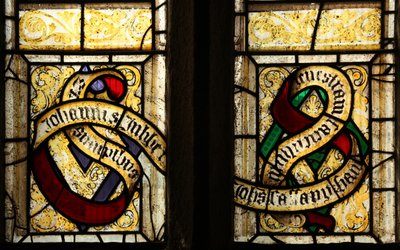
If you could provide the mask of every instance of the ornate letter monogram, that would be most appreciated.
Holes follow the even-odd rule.
[[[260,211],[260,227],[267,232],[300,232],[304,231],[315,232],[320,231],[332,233],[339,219],[331,215],[332,209],[357,191],[367,192],[363,182],[367,174],[368,159],[367,155],[368,147],[365,135],[353,119],[355,100],[360,102],[359,92],[354,89],[366,85],[366,71],[360,66],[338,68],[317,65],[300,68],[290,73],[282,68],[266,68],[260,74],[260,88],[266,91],[265,82],[271,82],[270,90],[279,89],[272,94],[273,101],[260,100],[260,106],[269,103],[267,107],[260,107],[261,111],[269,108],[273,122],[269,124],[262,120],[260,122],[260,129],[266,129],[260,142],[259,151],[258,183],[253,183],[239,178],[235,179],[234,194],[235,203],[247,209]],[[364,199],[359,199],[357,204],[363,208]],[[365,229],[362,225],[357,231]]]
[[[139,70],[132,66],[119,66],[115,68],[97,68],[92,71],[88,66],[83,66],[81,70],[72,74],[64,80],[64,85],[58,85],[59,93],[53,93],[54,100],[49,104],[50,97],[37,99],[41,96],[36,97],[34,111],[40,111],[34,119],[33,158],[33,165],[32,170],[36,185],[49,203],[56,211],[72,222],[81,226],[103,226],[114,222],[122,224],[121,218],[130,214],[126,211],[135,211],[137,216],[135,209],[127,210],[137,193],[143,174],[143,169],[141,160],[143,153],[161,173],[165,173],[166,153],[166,147],[165,138],[158,128],[137,111],[138,107],[132,107],[135,95],[131,92],[137,90],[140,78]],[[50,79],[63,79],[61,70],[56,68],[40,67],[33,73],[44,81],[42,85],[50,86],[54,83]],[[52,73],[59,72],[56,78],[45,78]],[[36,91],[38,95],[40,86],[36,85]],[[40,106],[44,110],[37,110]],[[34,199],[34,203],[39,201]]]

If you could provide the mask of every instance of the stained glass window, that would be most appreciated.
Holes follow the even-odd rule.
[[[5,6],[6,47],[5,54],[5,78],[1,89],[5,91],[5,241],[10,242],[125,242],[129,243],[165,241],[166,193],[166,34],[167,0],[110,2],[88,1],[52,1],[6,0]]]
[[[345,2],[323,1],[315,3],[296,1],[235,0],[235,7],[234,148],[234,241],[263,244],[286,243],[297,244],[340,243],[392,243],[396,241],[396,228],[400,222],[396,211],[399,205],[397,198],[399,169],[396,157],[396,125],[395,88],[396,80],[395,53],[395,12],[398,0]]]

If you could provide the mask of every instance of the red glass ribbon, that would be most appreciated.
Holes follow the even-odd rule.
[[[277,96],[271,107],[272,113],[275,120],[282,128],[292,134],[298,133],[307,128],[311,126],[315,121],[315,120],[308,117],[304,114],[295,109],[289,100],[289,96],[290,82],[286,81],[281,92]],[[348,134],[342,131],[332,142],[335,147],[342,151],[345,156],[349,155],[351,148],[351,141]]]
[[[98,202],[83,198],[68,188],[68,184],[64,181],[60,180],[51,164],[51,156],[46,153],[47,149],[47,143],[42,143],[34,152],[34,160],[32,170],[37,184],[42,193],[53,207],[63,215],[74,222],[90,225],[103,225],[114,221],[121,216],[125,209],[129,200],[126,192],[122,193],[119,197],[111,201],[105,202]]]

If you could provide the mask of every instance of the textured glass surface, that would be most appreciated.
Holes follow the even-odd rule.
[[[48,6],[44,5],[29,5],[27,6],[22,6],[22,8],[19,12],[19,38],[20,48],[30,50],[46,49],[69,50],[75,50],[80,48],[81,18],[81,10],[79,5],[64,6],[62,5],[54,5]]]
[[[5,26],[6,32],[6,48],[9,49],[14,49],[15,47],[15,24],[13,20],[6,20]]]
[[[84,11],[85,19],[84,29],[85,35],[85,43],[84,47],[90,49],[123,49],[150,50],[152,47],[152,33],[151,28],[152,22],[152,12],[150,8],[150,4],[144,4],[132,5],[128,4],[110,5],[91,5],[87,4]]]
[[[154,18],[150,2],[136,2],[138,3],[114,4],[84,4],[82,9],[80,5],[68,4],[28,4],[22,5],[19,14],[19,40],[20,48],[26,50],[43,50],[48,49],[55,50],[104,49],[117,49],[122,50],[127,49],[136,51],[141,50],[150,51],[153,47],[153,32],[157,30],[159,38],[154,43],[159,46],[166,43],[161,39],[166,30],[166,2],[163,3],[156,9]]]
[[[380,37],[381,33],[380,20],[380,10],[376,8],[359,8],[318,10],[320,5],[314,5],[315,9],[302,9],[310,7],[308,6],[299,6],[300,10],[276,10],[256,12],[249,12],[248,17],[249,50],[259,51],[270,50],[310,50],[313,45],[316,50],[330,50],[334,49],[343,50],[371,49],[375,49],[379,48]],[[318,30],[315,29],[318,16]]]
[[[391,243],[396,241],[396,226],[399,222],[396,212],[396,196],[395,125],[395,60],[392,40],[395,17],[393,13],[383,13],[383,8],[393,8],[369,2],[349,5],[321,4],[270,4],[265,1],[236,1],[235,47],[237,52],[235,57],[234,100],[235,113],[234,126],[234,146],[235,150],[234,167],[234,228],[234,241],[262,244],[286,243],[307,244],[353,242],[374,243]]]
[[[166,34],[166,2],[137,1],[127,4],[39,4],[21,4],[15,12],[9,11],[6,18],[5,103],[5,126],[6,234],[6,242],[127,242],[134,243],[165,241],[166,191],[166,58],[165,54]],[[6,1],[6,10],[14,10],[14,1]],[[13,24],[19,17],[18,28]],[[20,38],[15,43],[16,31]],[[125,51],[122,55],[112,51]],[[158,36],[152,35],[155,29]]]

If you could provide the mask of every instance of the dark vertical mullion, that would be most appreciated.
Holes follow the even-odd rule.
[[[209,116],[210,108],[209,104],[210,74],[210,55],[209,51],[210,47],[210,19],[209,6],[212,1],[208,0],[195,0],[194,25],[195,38],[194,49],[195,66],[194,77],[194,155],[194,208],[193,241],[193,249],[209,249],[209,231],[210,227],[209,220],[209,206],[210,202],[209,176],[210,165],[209,144]],[[223,13],[222,8],[220,13]]]
[[[233,140],[234,136],[233,123],[234,61],[234,1],[230,0],[222,0],[220,1],[210,1],[209,10],[210,19],[209,28],[210,39],[209,48],[209,88],[210,106],[209,111],[210,119],[209,123],[210,127],[209,134],[209,209],[209,249],[231,249],[233,240],[233,147]]]
[[[169,250],[191,249],[192,245],[193,231],[193,213],[194,207],[193,203],[194,175],[194,151],[193,147],[194,139],[193,133],[194,121],[194,105],[193,101],[194,91],[193,83],[195,66],[194,65],[194,1],[182,0],[169,0],[168,5],[169,9],[168,14],[167,73],[168,71],[167,106],[168,128],[168,157],[167,161],[168,171],[167,177],[168,201],[167,212],[168,210],[167,242]]]

